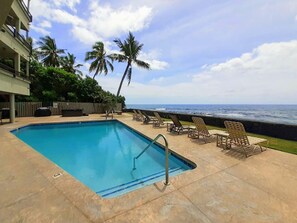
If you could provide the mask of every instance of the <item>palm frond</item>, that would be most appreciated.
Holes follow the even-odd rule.
[[[114,40],[114,41],[120,50],[122,50],[124,47],[124,45],[121,40],[117,38],[117,39]]]
[[[73,67],[76,68],[78,68],[84,65],[82,64],[77,64]]]
[[[129,58],[127,56],[120,54],[114,54],[116,53],[109,55],[110,59],[111,57],[113,61],[115,60],[119,62],[124,62],[128,61]]]
[[[93,60],[91,63],[89,70],[91,72],[95,71],[94,76],[93,74],[93,78],[94,80],[95,76],[103,72],[106,76],[108,73],[108,67],[113,71],[113,67],[112,64],[113,60],[112,57],[106,55],[105,49],[104,48],[104,44],[101,42],[96,42],[92,47],[92,51],[87,52],[85,56],[85,61]],[[110,59],[111,61],[111,62],[109,61]]]
[[[146,69],[150,69],[150,64],[141,60],[137,60],[137,59],[133,61],[136,65],[142,68]]]
[[[107,60],[108,61],[106,61],[111,71],[115,70],[114,69],[113,64],[111,62]]]
[[[59,66],[60,62],[60,54],[64,54],[66,50],[62,49],[58,49],[56,44],[55,39],[54,39],[49,36],[44,36],[46,37],[41,37],[39,41],[37,43],[39,47],[38,48],[38,56],[41,57],[42,60],[41,61],[47,66]]]

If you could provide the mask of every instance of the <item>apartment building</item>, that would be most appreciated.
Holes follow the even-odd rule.
[[[27,40],[30,22],[32,22],[32,17],[28,9],[29,0],[26,5],[22,0],[1,0],[0,15],[0,25],[1,29],[0,34],[0,97],[10,101],[10,121],[14,123],[15,115],[15,95],[30,95],[29,67],[29,58],[31,50],[31,46]]]

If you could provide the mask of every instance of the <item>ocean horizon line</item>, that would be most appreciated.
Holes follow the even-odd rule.
[[[284,124],[297,124],[297,104],[128,104],[125,106],[129,109],[136,109],[151,110],[171,112],[189,114],[201,115],[217,117],[229,118],[233,118],[245,120],[249,120],[269,122]]]
[[[276,104],[270,103],[272,104],[267,103],[263,104],[258,103],[254,104],[246,103],[225,103],[227,104],[219,103],[126,103],[126,105],[297,105],[297,103],[295,104],[279,104],[281,103]]]

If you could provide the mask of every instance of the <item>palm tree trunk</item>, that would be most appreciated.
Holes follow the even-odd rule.
[[[130,65],[130,63],[128,63],[123,76],[120,83],[117,93],[117,98],[119,96],[122,86],[124,80],[127,74],[128,69]]]

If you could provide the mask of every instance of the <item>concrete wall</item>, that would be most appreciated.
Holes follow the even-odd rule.
[[[22,79],[18,77],[13,77],[13,75],[6,71],[0,68],[0,93],[2,92],[18,94],[23,95],[29,95],[30,93],[30,82]]]
[[[29,30],[29,27],[30,19],[27,14],[24,10],[22,6],[21,8],[21,4],[19,0],[14,0],[12,5],[11,7],[12,9],[18,17],[26,29],[27,30]]]
[[[9,13],[11,9],[11,6],[14,0],[1,0],[0,6],[1,4],[0,11],[0,26],[1,28],[4,23],[5,23],[7,16]]]
[[[297,125],[278,124],[256,121],[243,120],[227,118],[229,119],[223,118],[206,116],[187,114],[177,114],[180,120],[192,122],[192,117],[199,117],[203,118],[206,124],[209,125],[224,128],[224,122],[225,120],[236,121],[242,122],[247,132],[264,135],[284,139],[297,141]],[[158,111],[161,117],[165,118],[169,118],[169,114],[176,114],[176,113],[171,113],[160,111]],[[147,110],[142,110],[146,112],[147,112],[148,115],[153,115],[153,111]],[[126,111],[133,112],[132,108],[123,110]]]
[[[0,31],[0,40],[12,50],[15,52],[17,52],[23,58],[27,61],[29,61],[29,59],[30,49],[26,47],[23,43],[18,40],[17,38],[13,37],[10,31],[7,27],[3,26],[2,28],[6,31],[4,32]]]

